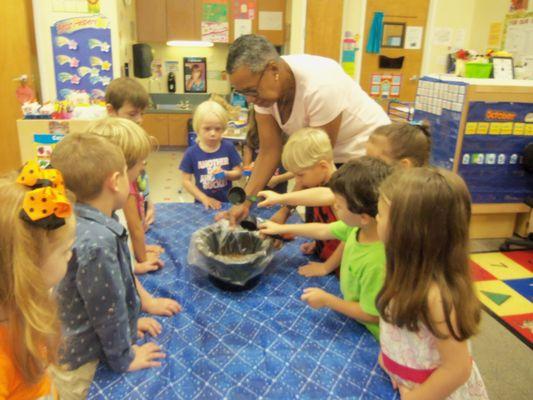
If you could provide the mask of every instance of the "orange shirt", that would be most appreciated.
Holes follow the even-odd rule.
[[[12,351],[9,346],[8,339],[8,331],[6,326],[0,324],[0,400],[18,400],[37,399],[51,394],[51,383],[48,376],[44,376],[39,383],[32,385],[25,383],[21,373],[15,366]]]

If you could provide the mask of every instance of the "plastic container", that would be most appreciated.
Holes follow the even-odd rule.
[[[491,63],[479,63],[467,62],[465,66],[465,77],[470,78],[490,78],[493,66]]]
[[[259,281],[258,277],[261,275],[273,258],[275,250],[273,246],[273,241],[261,238],[257,232],[250,232],[243,229],[230,228],[228,222],[224,221],[208,226],[197,231],[192,235],[188,255],[188,263],[208,273],[211,281],[221,288],[228,290],[241,290],[250,288],[250,281],[255,284]]]

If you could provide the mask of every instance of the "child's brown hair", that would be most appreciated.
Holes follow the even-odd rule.
[[[85,202],[94,199],[101,193],[105,180],[112,174],[116,172],[123,173],[126,163],[122,150],[105,138],[97,135],[85,133],[73,133],[65,136],[63,140],[57,144],[52,153],[51,160],[53,167],[58,169],[62,172],[67,188],[73,192],[79,202]]]
[[[349,211],[355,214],[366,214],[372,217],[377,216],[377,209],[379,194],[379,186],[382,182],[391,172],[391,167],[381,160],[367,156],[351,160],[340,167],[333,175],[328,183],[328,187],[334,192],[345,198]]]
[[[414,166],[425,166],[429,165],[429,161],[431,149],[431,137],[429,125],[425,123],[417,124],[413,124],[400,122],[396,122],[391,124],[381,126],[374,130],[369,139],[370,142],[374,136],[381,136],[387,139],[389,146],[389,154],[386,154],[392,159],[398,161],[404,159],[410,159]]]
[[[131,103],[135,107],[143,110],[149,105],[149,96],[145,88],[135,79],[126,77],[123,77],[112,80],[107,89],[105,95],[105,99],[106,103],[111,105],[116,112],[127,102]]]
[[[435,327],[440,321],[432,321],[429,310],[428,297],[431,286],[437,285],[440,291],[446,326],[455,340],[464,340],[476,333],[480,318],[480,306],[475,294],[468,264],[468,251],[469,225],[471,214],[471,198],[465,183],[458,175],[445,170],[427,167],[398,170],[382,183],[380,190],[382,200],[390,204],[387,238],[385,242],[387,262],[385,283],[377,299],[377,307],[385,321],[414,332],[418,331],[421,322],[438,338],[446,337]],[[456,329],[453,328],[451,313],[455,313]]]

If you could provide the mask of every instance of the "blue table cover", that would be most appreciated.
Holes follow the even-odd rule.
[[[157,317],[163,327],[163,332],[152,340],[161,345],[167,356],[161,367],[121,374],[111,371],[105,363],[100,363],[89,393],[90,399],[249,399],[400,399],[377,362],[379,345],[367,330],[360,324],[328,309],[315,310],[299,299],[305,287],[317,286],[339,296],[339,284],[336,277],[304,278],[297,273],[297,268],[309,261],[299,252],[300,240],[287,244],[278,252],[254,289],[239,293],[222,291],[213,286],[202,271],[187,264],[187,255],[191,233],[213,222],[214,212],[204,210],[202,205],[168,203],[157,205],[156,223],[148,234],[148,243],[160,243],[166,250],[163,256],[165,267],[158,272],[139,276],[145,288],[154,295],[175,298],[183,307],[183,311],[174,317]],[[259,212],[262,217],[270,216],[272,209]]]

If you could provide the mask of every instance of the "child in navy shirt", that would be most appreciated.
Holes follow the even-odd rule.
[[[187,149],[180,165],[184,188],[194,197],[196,202],[202,203],[205,208],[219,209],[222,202],[228,202],[227,195],[232,186],[232,181],[240,179],[242,175],[241,158],[231,142],[222,139],[222,135],[226,129],[228,118],[227,111],[219,104],[213,101],[205,101],[198,106],[193,116],[193,127],[198,136],[197,143]]]

